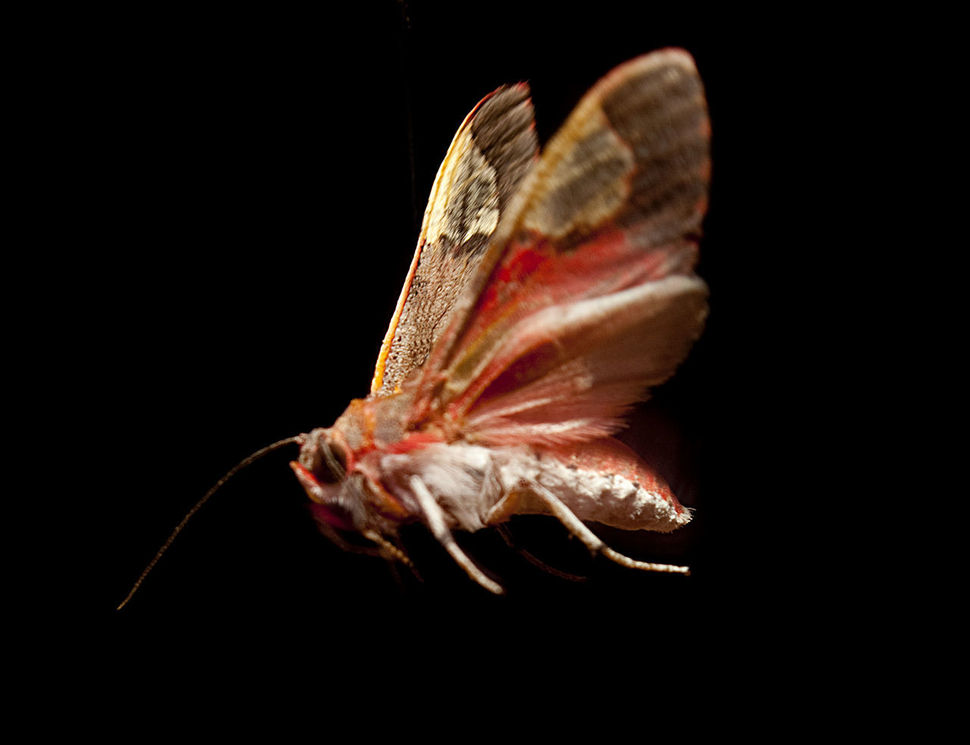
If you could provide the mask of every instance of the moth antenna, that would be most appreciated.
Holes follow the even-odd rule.
[[[221,487],[237,473],[269,453],[291,444],[302,444],[305,436],[303,434],[279,440],[252,453],[226,472],[188,512],[175,528],[137,579],[122,602],[117,606],[116,610],[121,610],[131,599],[149,574],[165,553],[188,522],[201,508]]]

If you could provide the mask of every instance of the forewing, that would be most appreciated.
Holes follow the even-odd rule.
[[[445,327],[448,313],[478,266],[508,204],[537,157],[537,143],[528,86],[522,84],[499,89],[481,101],[466,118],[457,132],[435,179],[412,264],[380,352],[370,392],[380,395],[390,394],[411,371],[424,363],[434,343]]]
[[[484,443],[530,442],[551,444],[595,438],[617,429],[623,410],[673,373],[701,331],[706,310],[706,285],[693,274],[709,178],[709,127],[701,82],[689,54],[678,50],[666,50],[631,60],[602,79],[583,99],[545,150],[491,239],[491,243],[418,381],[411,425],[454,427]]]

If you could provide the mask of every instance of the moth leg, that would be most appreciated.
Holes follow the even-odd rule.
[[[611,549],[582,522],[556,495],[536,481],[527,481],[528,485],[535,495],[545,503],[552,513],[568,530],[588,547],[591,552],[601,554],[613,562],[632,569],[689,575],[689,567],[639,561]]]
[[[417,575],[416,570],[410,558],[401,547],[389,541],[376,531],[372,530],[368,530],[361,533],[364,537],[378,545],[380,555],[392,561],[398,561],[404,564],[413,572]]]
[[[317,526],[321,533],[339,549],[343,551],[370,556],[382,556],[381,550],[377,547],[363,546],[351,543],[347,541],[333,528],[325,523],[317,521]]]
[[[521,501],[522,493],[520,490],[510,490],[489,510],[485,520],[486,524],[491,525],[498,525],[507,520],[516,513]]]
[[[404,564],[419,582],[424,580],[398,540],[391,541],[376,531],[368,530],[361,533],[364,537],[376,543],[380,548],[380,554],[386,560],[388,568],[398,588],[403,591],[404,583],[398,567],[398,563]]]
[[[569,573],[551,566],[537,557],[533,554],[515,543],[507,527],[503,523],[495,526],[499,534],[508,546],[519,554],[532,565],[545,572],[561,579],[573,582],[584,582],[589,578]]]
[[[416,498],[423,513],[428,527],[434,536],[451,556],[466,572],[473,580],[486,589],[496,594],[503,594],[503,588],[484,574],[460,548],[446,525],[443,511],[423,482],[416,476],[411,476],[410,481],[412,492]]]

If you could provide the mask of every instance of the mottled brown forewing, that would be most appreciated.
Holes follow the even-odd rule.
[[[424,218],[415,256],[382,347],[370,391],[378,395],[389,395],[411,371],[425,362],[433,345],[445,327],[445,321],[457,298],[473,275],[510,200],[536,159],[538,150],[528,86],[522,84],[499,89],[481,101],[466,118],[456,134],[436,177]]]

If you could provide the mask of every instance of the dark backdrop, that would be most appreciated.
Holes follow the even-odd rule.
[[[810,48],[842,42],[835,25],[807,30],[800,19],[603,2],[577,6],[497,1],[465,4],[377,3],[310,14],[167,11],[58,20],[57,31],[69,40],[59,51],[40,131],[52,189],[65,206],[43,223],[61,248],[48,259],[64,309],[49,340],[59,362],[48,372],[69,403],[50,421],[66,451],[85,455],[69,467],[73,498],[52,517],[80,545],[71,560],[60,562],[50,599],[67,618],[95,619],[97,661],[110,659],[121,680],[174,664],[187,685],[258,662],[304,669],[326,695],[382,671],[404,681],[425,664],[459,677],[497,670],[509,681],[540,669],[634,675],[642,689],[678,679],[671,696],[691,696],[700,687],[730,690],[735,665],[801,645],[798,622],[818,610],[789,550],[812,506],[790,501],[790,491],[805,478],[781,464],[797,448],[789,432],[811,360],[792,340],[804,332],[797,293],[807,283],[803,223],[790,217],[814,186],[809,175],[817,143],[807,135],[832,104],[807,62]],[[617,547],[644,558],[691,563],[690,579],[629,572],[589,557],[552,521],[522,520],[515,533],[535,554],[589,579],[579,585],[542,574],[488,534],[463,538],[466,549],[505,582],[509,595],[497,599],[476,588],[420,530],[407,536],[425,580],[395,579],[381,561],[342,553],[317,534],[284,453],[273,454],[236,479],[200,513],[124,612],[112,610],[172,527],[218,477],[246,454],[277,439],[333,422],[351,398],[366,395],[374,361],[412,255],[427,192],[456,127],[478,99],[502,83],[527,80],[532,87],[540,138],[544,143],[596,79],[630,57],[665,46],[682,46],[694,55],[707,90],[713,129],[713,188],[699,271],[712,287],[710,326],[679,374],[632,421],[636,442],[659,453],[671,481],[698,517],[681,537],[609,535]]]

